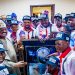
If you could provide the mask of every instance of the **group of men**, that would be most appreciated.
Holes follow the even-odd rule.
[[[48,14],[42,14],[41,13],[40,18],[36,17],[26,16],[23,17],[22,22],[22,23],[17,20],[17,17],[13,12],[12,15],[7,15],[7,16],[6,20],[1,19],[0,22],[0,39],[1,43],[0,50],[0,55],[4,56],[3,54],[7,55],[6,56],[0,59],[1,60],[0,64],[3,64],[4,66],[13,67],[18,67],[16,68],[24,66],[26,64],[28,64],[26,62],[22,61],[17,62],[17,57],[16,52],[14,48],[14,44],[18,46],[18,45],[23,43],[20,43],[24,40],[30,39],[34,39],[45,40],[52,39],[49,37],[55,38],[56,42],[55,41],[55,45],[58,55],[59,53],[60,67],[60,71],[59,75],[74,75],[75,73],[74,69],[75,63],[74,65],[75,57],[74,53],[75,47],[75,13],[71,13],[70,15],[67,14],[65,18],[62,21],[62,15],[60,14],[56,14],[54,17],[54,24],[52,24],[49,20]],[[53,35],[50,35],[54,32],[55,32],[58,34],[54,37],[55,34]],[[53,73],[52,75],[57,75]],[[19,69],[17,69],[18,71],[19,73]],[[0,71],[1,73],[4,71]],[[9,73],[5,74],[7,73],[4,74],[6,75]],[[20,74],[21,73],[17,74],[20,75]],[[71,33],[71,37],[70,35]],[[72,51],[71,49],[72,47]],[[21,49],[21,46],[20,47]]]

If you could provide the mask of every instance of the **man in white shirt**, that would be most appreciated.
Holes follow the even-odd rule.
[[[58,50],[61,54],[60,55],[60,69],[61,75],[75,75],[75,61],[74,63],[75,59],[75,51],[71,49],[69,45],[70,37],[67,33],[61,32],[59,32],[56,37],[55,45],[57,52]]]
[[[5,62],[7,66],[14,67],[20,67],[24,65],[24,61],[17,62],[16,53],[12,43],[6,36],[7,34],[6,24],[1,20],[0,21],[0,40],[3,44],[3,45],[5,48],[6,49],[9,51],[5,51],[6,56],[5,57]]]
[[[58,15],[57,13],[54,17],[54,24],[52,26],[52,32],[60,32],[60,28],[62,27],[62,15],[58,13]]]
[[[51,32],[51,23],[49,21],[48,16],[44,15],[46,14],[41,14],[40,19],[41,17],[40,22],[41,22],[39,26],[37,27],[36,32],[38,38],[41,39],[49,39],[49,36]]]
[[[21,41],[25,39],[30,39],[35,38],[35,31],[33,27],[32,29],[31,17],[29,16],[24,16],[23,19],[23,27],[17,31],[17,42]]]

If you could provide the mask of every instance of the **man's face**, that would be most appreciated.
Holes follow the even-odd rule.
[[[55,41],[55,46],[57,51],[60,52],[64,52],[65,50],[68,46],[68,42],[63,40],[59,40]]]
[[[7,34],[7,29],[5,28],[0,28],[0,36],[1,38],[5,38]]]
[[[66,27],[62,26],[60,30],[60,31],[65,32],[67,31]]]
[[[5,52],[0,52],[0,63],[2,63],[4,61],[5,57]]]
[[[61,27],[62,23],[62,20],[58,18],[59,19],[54,19],[54,21],[58,28]]]
[[[18,29],[18,26],[16,25],[12,25],[11,28],[15,33]]]
[[[73,20],[72,18],[71,27],[74,31],[75,29],[75,17]]]
[[[37,27],[39,23],[37,20],[34,20],[33,23],[33,25]]]
[[[27,20],[24,20],[23,22],[23,26],[27,29],[29,30],[30,29],[31,21]]]
[[[32,24],[31,23],[31,21],[27,20],[24,20],[23,23],[24,26]]]
[[[44,27],[47,27],[49,22],[47,19],[43,19],[42,18],[41,23]]]

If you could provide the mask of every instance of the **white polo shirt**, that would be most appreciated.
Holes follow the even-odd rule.
[[[25,37],[25,39],[32,39],[30,38],[35,37],[36,31],[35,33],[35,29],[34,29],[29,32],[25,30],[24,29],[23,27],[17,31],[17,41],[18,41],[22,38],[20,37]]]

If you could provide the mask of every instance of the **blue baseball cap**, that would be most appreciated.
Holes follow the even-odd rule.
[[[36,17],[31,17],[32,23],[34,21],[38,21],[38,18]]]
[[[16,20],[12,20],[11,23],[11,25],[18,25],[18,21]]]
[[[8,20],[12,20],[12,19],[11,15],[7,15],[6,18]]]
[[[25,20],[30,20],[31,22],[31,17],[29,16],[24,16],[22,20],[24,21]]]
[[[75,13],[71,13],[70,16],[71,18],[75,18]]]
[[[3,45],[4,44],[0,42],[0,52],[2,52],[6,51],[6,50]]]
[[[56,13],[58,14],[55,14],[54,18],[58,18],[62,19],[62,15],[60,13]]]
[[[41,14],[40,17],[41,21],[43,19],[48,19],[48,15],[44,14]]]
[[[59,32],[56,36],[55,40],[60,40],[69,41],[70,39],[70,38],[69,34],[68,34],[64,32]]]
[[[55,67],[59,67],[60,66],[60,62],[58,58],[55,56],[51,56],[47,62],[46,63],[50,65],[55,68]]]
[[[17,17],[16,13],[12,13],[11,16],[13,18],[17,18]]]

